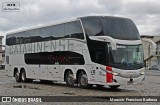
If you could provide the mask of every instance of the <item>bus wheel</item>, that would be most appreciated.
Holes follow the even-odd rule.
[[[65,78],[66,82],[67,85],[70,86],[74,86],[74,77],[72,72],[70,71],[69,70],[66,74]]]
[[[21,81],[20,74],[17,69],[15,72],[15,79],[18,83],[19,82]]]
[[[79,83],[81,88],[88,88],[92,86],[88,84],[88,78],[86,73],[85,72],[81,72],[79,75],[78,80]]]
[[[26,74],[25,70],[22,70],[21,73],[21,81],[23,82],[27,82]]]
[[[121,86],[119,85],[115,85],[117,86],[108,86],[112,89],[116,89]]]
[[[32,79],[28,79],[26,78],[26,74],[25,70],[22,70],[21,75],[21,81],[24,82],[32,82]]]

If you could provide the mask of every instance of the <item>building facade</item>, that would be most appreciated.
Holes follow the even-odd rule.
[[[1,65],[4,61],[4,51],[2,49],[3,46],[2,43],[3,36],[0,36],[0,63]],[[2,56],[3,54],[3,58]]]
[[[144,56],[144,57],[146,68],[148,68],[154,65],[160,65],[160,36],[148,36],[142,35],[141,37],[142,39],[145,38],[149,39],[156,43],[157,47],[156,46],[156,51],[153,55],[153,47],[151,43],[145,42],[143,41]]]

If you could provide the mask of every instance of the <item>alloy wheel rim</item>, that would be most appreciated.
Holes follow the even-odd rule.
[[[71,84],[73,84],[73,79],[72,78],[73,74],[69,74],[68,79],[69,84],[73,85]]]
[[[17,71],[15,76],[18,81],[19,75],[19,73]]]
[[[25,80],[24,73],[22,73],[22,80],[24,81]]]
[[[86,74],[83,74],[81,77],[81,84],[85,86],[86,85],[88,84],[88,79]]]

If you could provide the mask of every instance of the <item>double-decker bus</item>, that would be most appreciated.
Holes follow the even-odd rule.
[[[5,63],[6,74],[9,76],[13,76],[17,82],[24,82],[31,81],[35,79],[38,79],[42,81],[53,81],[66,82],[66,84],[70,86],[74,86],[74,84],[79,84],[80,87],[85,88],[93,85],[102,86],[106,85],[112,88],[116,88],[122,85],[133,84],[140,84],[144,82],[145,78],[145,74],[142,43],[140,37],[139,33],[135,25],[131,19],[119,17],[105,16],[87,16],[85,17],[81,17],[74,20],[41,27],[38,27],[21,31],[14,32],[7,34],[6,39],[5,59]]]

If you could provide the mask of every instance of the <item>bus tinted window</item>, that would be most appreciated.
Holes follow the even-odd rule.
[[[107,56],[108,51],[107,46],[108,44],[105,42],[96,41],[92,40],[88,40],[87,42],[88,46],[91,59],[93,62],[104,65],[108,65],[108,54]]]
[[[65,24],[65,36],[64,37],[76,38],[80,39],[84,39],[84,37],[81,25],[79,21],[74,21],[76,22],[70,22]]]
[[[32,53],[28,53],[24,55],[25,59],[25,63],[28,64],[55,64],[70,65],[84,65],[85,62],[84,61],[83,55],[73,52],[65,51],[57,51],[53,52],[48,52]]]
[[[84,28],[85,32],[87,36],[109,36],[116,39],[129,40],[139,40],[140,38],[139,32],[138,31],[135,25],[132,20],[124,18],[108,17],[88,17],[90,18],[85,18],[83,19],[82,17],[82,21]]]
[[[39,35],[43,38],[44,38],[45,41],[49,40],[60,39],[58,38],[63,38],[64,34],[64,24],[60,24],[58,25],[45,27],[40,29],[40,33],[41,32]]]
[[[103,25],[103,29],[104,35],[110,36],[117,39],[121,39],[128,40],[133,39],[131,40],[136,40],[140,39],[139,33],[134,23],[129,19],[125,19],[109,18],[103,18],[102,21]]]
[[[22,32],[11,34],[13,35],[7,35],[6,42],[7,45],[12,45],[21,44],[37,42],[44,41],[55,40],[63,38],[73,38],[84,39],[84,37],[82,29],[80,22],[81,21],[73,21],[75,22],[70,22],[63,24],[54,25],[40,28],[35,29]]]
[[[85,19],[81,22],[83,23],[85,32],[87,36],[94,36],[103,35],[102,29],[102,25],[99,19],[97,18],[93,18],[89,19]]]
[[[62,25],[57,25],[53,27],[53,30],[52,28],[54,35],[53,33],[52,37],[55,37],[59,39],[59,38],[63,38],[64,36],[64,24],[60,24]]]

